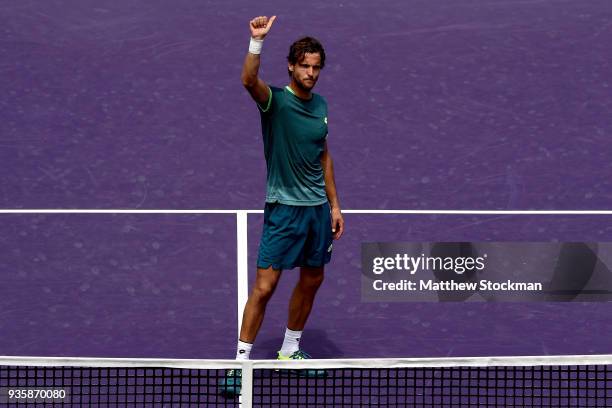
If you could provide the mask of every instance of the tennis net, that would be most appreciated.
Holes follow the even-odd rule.
[[[246,362],[227,360],[190,360],[0,357],[0,406],[15,407],[29,406],[114,407],[414,407],[422,408],[445,407],[612,407],[612,356],[605,355],[581,356],[493,357],[413,359],[361,359],[282,361],[255,360]],[[232,384],[232,392],[227,392],[227,384]]]

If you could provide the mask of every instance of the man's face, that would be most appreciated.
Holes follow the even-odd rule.
[[[305,53],[303,59],[294,65],[290,64],[288,65],[292,78],[298,86],[307,91],[310,91],[316,83],[321,69],[321,58],[319,53]]]

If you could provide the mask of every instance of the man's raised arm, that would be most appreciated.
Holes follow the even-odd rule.
[[[264,39],[271,27],[276,17],[275,15],[268,19],[266,16],[259,16],[250,21],[251,40],[248,53],[245,59],[241,76],[242,83],[255,101],[261,105],[265,105],[268,101],[270,92],[269,87],[258,76],[258,72],[260,64],[260,54]]]

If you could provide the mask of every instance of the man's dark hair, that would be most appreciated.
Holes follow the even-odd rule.
[[[287,57],[288,62],[292,65],[299,63],[304,57],[306,53],[319,53],[321,60],[321,68],[323,68],[325,63],[325,53],[323,47],[320,42],[316,39],[312,37],[304,37],[294,42],[290,47],[289,53]],[[289,76],[291,76],[291,72],[288,70]]]

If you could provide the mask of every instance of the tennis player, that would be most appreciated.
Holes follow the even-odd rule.
[[[332,252],[332,240],[340,238],[345,229],[335,185],[332,158],[327,146],[327,103],[323,97],[312,92],[325,62],[325,51],[315,38],[305,37],[291,44],[288,58],[289,85],[282,88],[268,86],[258,75],[263,42],[277,17],[259,16],[250,21],[251,40],[241,75],[242,83],[256,103],[260,112],[267,172],[267,188],[263,230],[258,254],[256,282],[245,306],[236,357],[239,361],[248,359],[254,342],[263,320],[266,306],[276,287],[283,269],[300,268],[299,280],[290,299],[288,320],[283,343],[276,358],[283,360],[299,360],[311,357],[300,348],[300,340],[317,292],[324,278],[324,265],[330,261]],[[222,383],[223,389],[227,394],[239,393],[241,382],[240,373],[231,373]],[[307,372],[317,376],[316,369]]]

